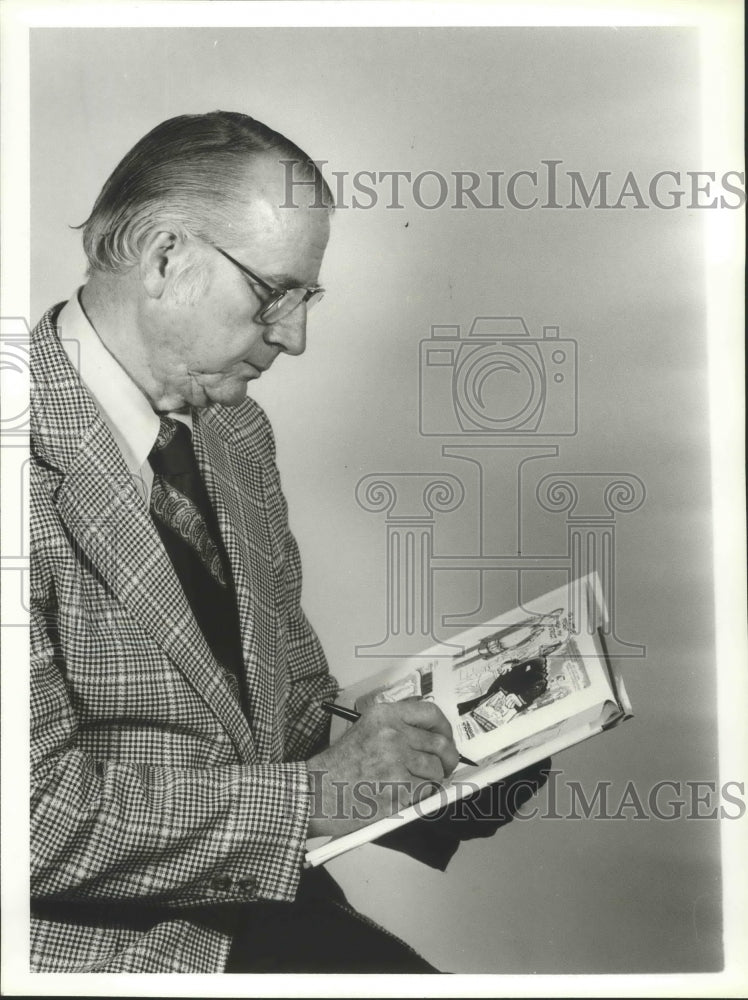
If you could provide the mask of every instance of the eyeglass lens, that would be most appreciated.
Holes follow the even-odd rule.
[[[261,319],[267,323],[274,323],[286,317],[305,301],[307,312],[322,299],[324,293],[322,289],[309,294],[306,288],[300,287],[288,290],[277,300],[271,303],[261,311]]]

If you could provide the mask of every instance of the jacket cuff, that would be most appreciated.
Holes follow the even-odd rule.
[[[311,806],[309,777],[304,761],[265,766],[273,775],[266,787],[270,793],[267,801],[258,806],[258,815],[262,817],[262,836],[253,836],[250,846],[251,859],[247,868],[254,866],[256,883],[256,898],[291,902],[295,898],[303,866]]]
[[[301,763],[265,764],[243,768],[245,780],[238,782],[243,801],[238,813],[244,818],[232,826],[232,836],[243,840],[242,846],[230,852],[230,860],[204,875],[199,884],[179,894],[179,903],[206,905],[225,903],[249,903],[260,900],[291,902],[295,898],[303,866],[310,809],[309,783],[305,765]],[[262,781],[257,781],[254,772],[262,771]]]

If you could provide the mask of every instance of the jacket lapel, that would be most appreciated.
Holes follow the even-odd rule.
[[[116,443],[61,347],[48,313],[37,329],[41,333],[33,349],[32,447],[43,463],[54,471],[52,497],[60,516],[78,548],[116,597],[133,615],[210,706],[227,729],[242,760],[251,761],[256,757],[250,728],[198,626],[171,563]]]
[[[194,434],[196,456],[214,505],[233,571],[242,630],[245,676],[249,698],[252,729],[260,760],[281,761],[283,757],[282,705],[285,699],[287,682],[284,665],[278,654],[279,617],[282,613],[282,596],[278,592],[278,579],[283,559],[271,523],[266,469],[252,446],[252,437],[242,418],[242,409],[211,408],[199,413]]]

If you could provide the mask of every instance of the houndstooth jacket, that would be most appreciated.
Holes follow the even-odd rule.
[[[145,505],[110,433],[61,346],[52,309],[32,333],[31,538],[31,883],[32,909],[31,968],[37,971],[146,972],[220,972],[224,968],[231,937],[208,917],[217,904],[270,900],[293,901],[301,870],[310,806],[305,761],[325,738],[327,721],[318,705],[337,691],[319,643],[300,607],[301,572],[274,457],[273,433],[262,409],[250,399],[235,408],[214,407],[194,413],[194,450],[217,514],[235,578],[250,708],[245,718],[230,679],[213,657],[195,620]]]

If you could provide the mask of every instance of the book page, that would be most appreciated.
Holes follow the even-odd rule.
[[[590,629],[591,610],[599,600],[594,576],[551,592],[540,599],[468,631],[451,640],[462,649],[455,656],[414,656],[394,668],[346,691],[347,702],[360,712],[373,704],[415,697],[435,702],[449,719],[460,754],[480,762],[517,743],[611,699],[618,700],[605,664],[603,651],[594,631]]]
[[[371,705],[415,697],[435,702],[451,722],[459,752],[479,766],[461,763],[435,794],[402,811],[309,852],[305,863],[315,866],[418,817],[436,811],[473,790],[503,778],[603,731],[632,714],[619,674],[608,664],[602,639],[593,624],[607,623],[597,575],[592,574],[451,640],[460,650],[452,656],[431,655],[429,650],[342,692],[341,702],[362,712]],[[334,720],[343,729],[351,724]]]

